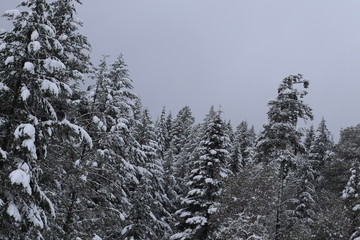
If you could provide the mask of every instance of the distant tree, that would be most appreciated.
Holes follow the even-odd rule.
[[[300,140],[302,133],[296,127],[299,118],[308,119],[312,119],[311,108],[301,100],[307,93],[305,90],[300,90],[295,87],[301,84],[305,89],[308,88],[309,82],[303,79],[302,75],[298,75],[292,75],[284,79],[278,89],[278,95],[276,99],[269,102],[270,109],[268,115],[269,122],[264,125],[264,129],[261,133],[257,141],[256,157],[258,162],[272,165],[275,173],[278,175],[276,199],[275,240],[279,240],[283,238],[284,224],[286,221],[284,218],[284,206],[285,197],[284,193],[285,189],[285,182],[289,172],[296,165],[295,160],[296,155],[304,151]]]
[[[340,138],[337,145],[336,146],[336,152],[337,156],[347,162],[358,162],[360,159],[360,124],[355,126],[346,128],[341,130],[340,134]]]
[[[237,127],[236,131],[234,135],[234,139],[231,154],[231,159],[230,168],[233,173],[237,173],[244,169],[253,159],[253,153],[255,141],[255,137],[254,135],[253,128],[248,129],[248,124],[246,121],[242,121]]]
[[[128,217],[126,221],[126,225],[122,232],[122,236],[121,239],[154,239],[152,240],[168,239],[171,229],[169,222],[173,221],[171,215],[167,209],[171,204],[166,194],[164,187],[162,160],[157,153],[158,146],[156,140],[156,136],[153,125],[148,110],[144,109],[138,123],[139,123],[136,128],[137,138],[143,153],[141,161],[138,167],[137,179],[139,180],[130,195],[130,201],[132,206]]]
[[[314,160],[316,160],[317,165],[316,168],[317,171],[320,171],[320,168],[330,161],[332,156],[334,155],[333,150],[334,145],[332,139],[331,133],[330,132],[327,128],[326,123],[324,118],[323,117],[316,132],[314,141],[311,147],[310,151],[310,155],[309,157]]]
[[[308,128],[305,135],[304,144],[305,150],[309,153],[313,144],[314,144],[315,136],[315,131],[313,125],[311,125],[309,129]]]
[[[204,121],[202,128],[202,134],[200,143],[198,147],[195,151],[198,152],[198,158],[192,162],[191,170],[187,184],[190,190],[183,201],[183,208],[177,212],[181,219],[179,225],[180,231],[172,236],[171,239],[179,239],[183,240],[188,239],[211,239],[212,230],[210,219],[211,215],[217,212],[219,205],[217,198],[221,194],[222,184],[228,173],[226,166],[226,162],[229,152],[226,150],[229,144],[229,138],[226,133],[226,126],[224,122],[221,118],[220,112],[214,112],[213,107]]]
[[[349,240],[352,240],[360,238],[360,213],[359,215],[360,207],[360,170],[358,166],[357,164],[357,166],[350,169],[350,173],[351,173],[350,177],[342,193],[342,198],[345,199],[347,208],[348,208],[349,216],[351,220],[351,226],[349,226],[350,237]]]

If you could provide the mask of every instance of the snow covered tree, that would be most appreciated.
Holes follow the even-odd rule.
[[[168,147],[168,146],[167,142],[169,137],[169,133],[166,124],[166,115],[165,117],[166,111],[164,106],[163,109],[159,118],[155,125],[156,138],[158,143],[158,152],[160,155],[162,159],[164,159],[165,153]]]
[[[305,155],[298,155],[296,158],[296,170],[293,175],[291,179],[288,180],[288,185],[296,187],[290,188],[290,192],[294,191],[294,197],[289,201],[291,206],[292,210],[288,210],[288,216],[291,223],[288,228],[286,238],[291,239],[311,239],[313,235],[313,225],[316,220],[316,215],[315,208],[316,210],[315,193],[315,171],[313,168],[313,161],[308,159]]]
[[[1,122],[0,126],[1,136],[0,140],[2,157],[1,170],[1,180],[4,186],[0,192],[1,206],[0,236],[4,239],[34,239],[41,236],[39,229],[46,228],[48,213],[55,214],[51,201],[43,192],[39,183],[47,160],[48,146],[47,140],[51,137],[54,128],[61,127],[68,130],[63,133],[73,135],[75,140],[77,134],[80,139],[89,136],[79,127],[70,123],[54,102],[54,98],[61,102],[65,102],[70,96],[72,91],[67,83],[67,79],[62,78],[67,70],[72,67],[61,61],[64,57],[63,47],[56,33],[56,29],[49,19],[51,12],[49,4],[44,0],[29,0],[20,2],[19,9],[6,11],[4,15],[13,22],[13,29],[0,35],[0,109]]]
[[[238,125],[238,126],[234,135],[234,140],[232,145],[231,153],[230,168],[233,173],[237,173],[241,171],[243,169],[252,161],[253,157],[253,151],[255,139],[254,132],[250,129],[254,129],[252,128],[248,129],[248,124],[245,120]]]
[[[314,141],[312,147],[311,145],[310,154],[310,158],[317,161],[316,171],[320,171],[320,169],[318,168],[324,167],[325,164],[330,161],[332,156],[334,155],[333,150],[333,145],[332,137],[330,132],[327,128],[326,123],[324,118],[323,117],[316,132]]]
[[[351,173],[350,177],[342,193],[342,198],[346,201],[346,205],[349,213],[349,216],[351,220],[351,226],[349,226],[350,237],[349,240],[354,240],[360,238],[360,217],[359,213],[360,209],[360,169],[358,165],[350,169],[350,173]]]
[[[295,156],[299,153],[304,152],[300,139],[303,134],[297,128],[298,118],[307,119],[312,119],[311,108],[301,100],[308,92],[296,88],[297,85],[303,85],[304,89],[308,88],[309,82],[303,79],[302,75],[291,75],[283,80],[278,89],[278,94],[277,98],[269,102],[270,109],[268,115],[269,122],[264,125],[264,129],[261,133],[257,141],[256,157],[258,162],[272,165],[278,176],[277,186],[278,185],[276,205],[275,236],[275,240],[282,239],[283,223],[286,219],[283,219],[284,207],[284,196],[285,180],[289,172],[295,165]]]
[[[226,149],[229,147],[229,138],[226,133],[226,125],[221,117],[221,112],[215,112],[212,107],[204,122],[202,128],[202,135],[200,143],[196,150],[198,158],[192,162],[191,169],[187,184],[190,189],[182,203],[183,207],[177,213],[181,219],[179,225],[180,231],[172,236],[171,239],[211,239],[212,228],[211,227],[210,217],[216,212],[219,206],[217,198],[221,193],[223,180],[227,177],[228,171],[226,168],[226,162],[229,154]]]
[[[85,225],[90,233],[95,228],[101,229],[101,232],[93,232],[102,237],[121,237],[122,229],[125,225],[124,221],[129,215],[131,204],[129,199],[131,190],[138,182],[136,165],[139,166],[139,160],[142,156],[143,152],[140,145],[136,139],[135,132],[135,120],[134,116],[136,111],[135,102],[139,100],[136,95],[132,92],[132,81],[129,76],[126,64],[121,55],[108,67],[105,58],[101,63],[94,73],[95,85],[90,91],[88,97],[89,107],[88,124],[89,132],[93,136],[95,153],[94,157],[90,163],[93,167],[90,170],[87,178],[91,186],[92,192],[94,195],[90,197],[87,204],[92,210],[92,214],[87,217],[88,225]],[[102,220],[101,221],[93,222],[94,217]],[[111,220],[112,224],[108,225]]]
[[[304,147],[307,152],[308,153],[309,153],[314,142],[315,138],[315,131],[313,125],[311,125],[309,129],[306,130],[306,132],[304,142]]]
[[[193,147],[195,139],[196,132],[193,127],[195,119],[192,115],[191,110],[189,106],[184,106],[178,113],[176,117],[173,121],[171,125],[171,142],[166,154],[166,166],[165,170],[171,169],[175,181],[176,191],[179,196],[184,193],[186,187],[184,186],[185,182],[185,178],[187,174],[188,164],[188,157],[192,152]]]
[[[87,53],[92,49],[86,37],[79,33],[79,30],[83,25],[80,19],[76,18],[76,12],[75,3],[81,4],[81,0],[57,0],[51,3],[51,13],[49,16],[50,21],[56,29],[56,35],[62,47],[61,53],[58,57],[67,67],[65,71],[63,71],[61,78],[65,80],[69,84],[76,86],[81,81],[83,81],[83,74],[89,73],[91,64],[89,55]]]
[[[137,179],[140,180],[136,184],[130,196],[131,208],[130,213],[126,221],[126,225],[122,232],[122,239],[167,239],[171,231],[169,223],[171,220],[171,214],[166,210],[170,206],[170,202],[166,195],[164,188],[162,160],[157,153],[158,145],[156,141],[156,136],[151,118],[147,109],[144,109],[140,118],[138,126],[136,127],[137,139],[141,147],[143,153],[143,157],[138,167],[137,165]]]
[[[359,160],[360,158],[360,124],[355,126],[346,128],[341,130],[340,134],[340,138],[338,143],[336,147],[336,152],[339,157],[347,162],[354,162]]]

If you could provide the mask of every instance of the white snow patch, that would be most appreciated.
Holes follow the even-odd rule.
[[[207,218],[206,218],[202,216],[195,216],[186,220],[186,223],[191,224],[196,224],[205,225],[207,222]]]
[[[96,125],[97,124],[100,122],[100,119],[96,116],[93,117],[93,121]]]
[[[214,155],[218,152],[212,149],[210,151],[211,156],[212,155]]]
[[[40,42],[36,41],[33,41],[29,43],[28,48],[29,52],[37,52],[41,49],[41,45]]]
[[[38,31],[34,30],[36,31],[33,31],[31,35],[31,39],[32,41],[36,41],[38,39],[39,35]]]
[[[87,181],[87,176],[83,175],[81,175],[80,178],[81,180],[86,181]]]
[[[4,202],[1,198],[0,200],[0,206],[1,208],[4,204]]]
[[[102,238],[95,234],[93,238],[91,239],[94,240],[102,240]]]
[[[48,25],[44,24],[42,24],[41,27],[48,33],[50,37],[55,37],[55,33],[52,28]]]
[[[53,94],[56,95],[58,95],[60,93],[60,89],[58,88],[57,84],[54,83],[48,80],[44,79],[45,80],[41,80],[41,90],[45,92],[48,91]]]
[[[30,95],[30,91],[28,89],[24,84],[21,89],[21,97],[24,102],[27,100]]]
[[[49,58],[48,58],[44,60],[44,64],[43,64],[46,70],[47,70],[51,73],[55,71],[62,70],[66,68],[64,64],[60,61],[55,59]]]
[[[12,184],[16,184],[21,185],[25,188],[28,194],[31,195],[32,193],[32,191],[30,186],[30,182],[29,167],[26,162],[22,164],[20,164],[18,169],[10,173],[9,177]]]
[[[44,227],[44,223],[41,218],[40,213],[41,215],[41,211],[36,205],[32,204],[29,210],[28,217],[31,222],[36,226],[38,226],[42,229]]]
[[[27,148],[32,158],[37,159],[35,144],[34,145],[35,139],[35,129],[33,125],[31,124],[20,124],[16,129],[14,133],[15,138],[18,139],[22,137],[27,139],[23,140],[21,147]]]
[[[6,44],[5,43],[1,43],[0,46],[0,51],[4,51],[2,50],[6,49]]]
[[[14,19],[20,15],[21,14],[19,10],[15,9],[13,10],[9,10],[5,11],[4,16],[11,17],[13,19]]]
[[[10,90],[6,85],[1,82],[0,83],[0,91],[9,91]]]
[[[357,211],[360,210],[360,204],[358,204],[352,208],[353,211]]]
[[[213,214],[217,212],[217,208],[209,208],[208,211],[209,214]]]
[[[7,64],[12,63],[14,62],[14,56],[10,56],[8,57],[7,57],[5,61],[5,65],[9,65]]]
[[[34,73],[34,65],[30,62],[25,62],[24,67],[24,69],[30,72],[30,73]]]
[[[61,124],[65,125],[72,129],[76,134],[80,135],[81,140],[85,140],[89,145],[91,149],[93,147],[93,143],[91,138],[89,134],[81,127],[71,123],[66,119],[65,118],[62,122],[61,120]]]
[[[21,221],[21,216],[17,207],[13,202],[11,202],[8,207],[7,210],[7,214],[10,216],[14,217],[15,221]]]
[[[60,41],[64,41],[68,39],[68,36],[67,35],[63,33],[63,34],[60,35],[59,39]]]

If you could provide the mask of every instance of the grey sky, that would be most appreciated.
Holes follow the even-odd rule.
[[[316,127],[322,116],[327,120],[328,126],[337,139],[340,128],[360,123],[360,112],[356,106],[360,101],[360,66],[360,33],[359,29],[360,17],[360,0],[339,1],[335,0],[306,0],[300,1],[278,0],[230,0],[226,1],[210,0],[181,0],[176,1],[162,0],[115,0],[91,1],[83,0],[83,5],[77,7],[79,16],[84,22],[83,33],[89,38],[93,48],[92,58],[96,64],[103,54],[116,55],[123,53],[133,79],[136,93],[140,96],[155,118],[160,112],[164,104],[175,115],[182,106],[189,105],[198,121],[202,120],[211,105],[222,106],[225,118],[230,119],[234,125],[245,119],[259,130],[266,120],[267,102],[276,96],[276,90],[281,80],[289,74],[302,73],[310,82],[309,95],[304,99],[313,109]],[[14,8],[19,1],[9,0],[1,0],[0,12]],[[5,25],[2,19],[0,28]]]

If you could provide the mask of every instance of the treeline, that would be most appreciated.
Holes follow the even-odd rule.
[[[359,191],[360,125],[341,130],[339,143],[335,145],[323,119],[317,128],[302,129],[297,127],[299,119],[312,120],[312,109],[303,101],[310,83],[300,75],[292,75],[281,81],[277,97],[269,102],[268,120],[259,134],[244,120],[234,130],[231,124],[223,119],[221,110],[211,108],[203,121],[197,125],[189,107],[185,106],[174,117],[164,109],[155,122],[134,91],[127,67],[121,55],[110,64],[105,56],[97,67],[92,65],[88,54],[91,48],[87,38],[78,32],[82,24],[76,17],[75,0],[59,0],[48,2],[44,0],[27,0],[20,3],[18,10],[9,10],[4,15],[13,23],[13,29],[0,35],[0,239],[70,239],[178,240],[265,239],[346,239],[354,240],[360,238],[359,212],[360,208]],[[78,86],[89,76],[95,83],[85,91]]]

